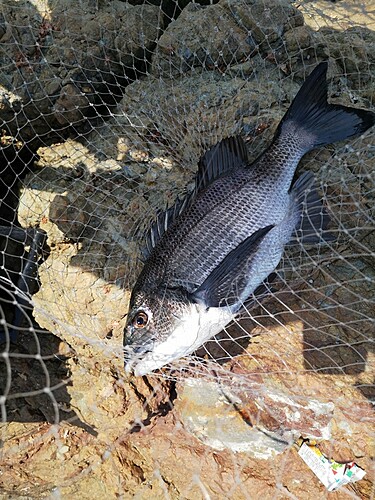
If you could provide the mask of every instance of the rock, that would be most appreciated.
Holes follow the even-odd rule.
[[[60,125],[78,125],[85,121],[90,104],[90,99],[73,84],[67,84],[62,87],[59,95],[54,106],[55,115],[56,119]],[[91,94],[92,98],[94,97],[94,90],[89,86],[87,93]],[[53,92],[57,90],[58,86],[57,85],[52,90]],[[91,98],[91,103],[94,104],[93,101]]]
[[[304,398],[290,397],[289,392],[280,391],[280,388],[262,383],[258,380],[246,379],[246,388],[243,387],[245,377],[239,377],[237,381],[231,377],[226,381],[224,373],[217,382],[208,382],[203,379],[192,379],[184,381],[179,391],[179,399],[175,406],[184,426],[204,443],[218,450],[228,449],[235,452],[245,452],[253,458],[268,459],[290,447],[301,436],[322,439],[330,439],[330,423],[333,415],[334,403],[325,403],[315,400],[308,401]]]
[[[311,29],[307,26],[298,26],[294,29],[290,30],[285,33],[284,37],[286,52],[290,54],[292,52],[296,50],[300,56],[303,49],[310,48],[313,42],[313,33]]]
[[[81,344],[84,338],[106,338],[114,329],[121,335],[120,327],[125,313],[128,294],[122,287],[125,275],[126,253],[134,261],[136,249],[128,239],[126,233],[133,225],[129,219],[122,224],[117,216],[126,214],[126,208],[135,202],[136,194],[131,192],[129,180],[117,162],[99,161],[83,146],[73,141],[69,141],[59,147],[40,149],[39,172],[33,175],[29,189],[24,189],[21,198],[22,209],[19,213],[20,222],[27,227],[37,225],[46,229],[52,258],[40,267],[39,274],[45,284],[35,298],[37,312],[40,304],[41,314],[50,314],[49,319],[39,320],[55,332],[56,320],[75,322],[75,315],[69,304],[80,302],[84,312],[75,328],[80,330],[81,339],[67,337],[67,330],[63,325],[59,335],[74,346],[77,340]],[[53,320],[57,295],[61,298],[60,309],[61,315]],[[104,307],[105,302],[116,310],[115,314]],[[82,285],[86,291],[90,290],[90,299],[82,289]],[[70,238],[79,243],[69,244]],[[55,274],[55,279],[51,281],[51,274]],[[67,275],[63,269],[70,269]],[[50,307],[44,307],[49,302]]]
[[[163,76],[169,78],[186,73],[197,67],[211,70],[224,71],[227,66],[240,61],[254,52],[254,48],[247,32],[240,28],[222,3],[203,7],[191,2],[182,12],[178,19],[170,24],[158,41],[156,53],[152,65],[152,73],[156,76]],[[186,26],[190,26],[190,30],[186,30]]]
[[[336,2],[333,7],[332,2],[324,0],[313,0],[303,4],[303,12],[305,24],[310,25],[314,30],[324,27],[331,27],[335,28],[337,32],[344,31],[353,26],[360,26],[371,29],[373,22],[369,14],[372,5],[371,0],[364,0],[361,4],[361,6],[344,2]]]
[[[251,0],[223,0],[217,4],[203,7],[194,3],[189,4],[182,12],[178,19],[170,24],[158,41],[156,52],[152,66],[152,73],[167,78],[172,78],[189,72],[197,68],[202,68],[225,73],[227,68],[245,61],[249,60],[260,51],[267,55],[272,48],[275,41],[279,42],[284,33],[295,27],[303,24],[303,17],[301,13],[287,2],[282,1],[278,6],[273,2],[255,2]],[[307,43],[305,30],[303,37],[303,43]],[[185,25],[190,25],[190,29],[186,31]],[[215,36],[207,36],[211,32]]]
[[[369,69],[375,62],[375,35],[373,31],[362,27],[355,27],[342,32],[337,32],[337,30],[328,28],[322,28],[319,33],[321,41],[320,50],[335,60],[341,69],[347,76],[348,86],[359,91],[354,99],[358,99],[358,96],[369,99],[370,103],[373,96],[374,88],[372,80],[372,75]],[[358,105],[354,100],[352,105]]]
[[[0,106],[3,120],[7,122],[8,130],[22,141],[39,145],[41,136],[46,138],[51,131],[60,131],[68,126],[82,126],[86,118],[96,114],[96,107],[105,104],[113,105],[118,83],[125,84],[126,78],[133,78],[135,69],[144,66],[145,52],[153,46],[159,33],[158,23],[159,7],[150,5],[131,6],[118,0],[109,3],[99,2],[98,8],[89,0],[72,4],[68,0],[37,4],[24,0],[16,4],[2,0],[3,25],[0,18],[0,35],[2,26],[3,34],[0,40],[0,57],[2,61],[2,72],[0,80]]]
[[[281,39],[286,31],[303,24],[304,20],[302,13],[288,2],[283,0],[276,3],[271,0],[267,0],[260,2],[252,0],[225,0],[226,4],[239,24],[246,29],[257,42],[269,46],[274,42]]]
[[[184,190],[185,186],[193,180],[199,158],[206,150],[223,138],[240,132],[247,137],[249,144],[250,156],[255,159],[271,140],[278,121],[282,114],[278,105],[278,100],[293,95],[298,87],[295,83],[287,80],[277,83],[272,80],[275,69],[264,62],[261,58],[255,57],[253,66],[256,76],[245,82],[228,74],[223,75],[213,72],[187,75],[185,79],[174,81],[161,81],[152,77],[128,87],[120,106],[121,113],[109,121],[100,129],[100,133],[92,132],[89,140],[90,148],[94,151],[101,147],[101,151],[110,157],[114,157],[119,152],[119,140],[126,155],[120,157],[143,158],[144,171],[151,172],[147,165],[165,159],[171,167],[167,169],[157,169],[159,182],[154,187],[162,192],[173,188],[175,195]],[[242,70],[236,66],[233,71],[237,76]],[[173,97],[173,110],[169,112],[171,105],[171,93]],[[150,196],[156,196],[154,190]],[[142,182],[145,174],[140,177]]]
[[[222,138],[239,132],[246,138],[251,160],[264,150],[302,81],[319,60],[330,58],[330,95],[334,102],[369,107],[370,86],[361,86],[354,65],[363,68],[371,61],[371,35],[365,30],[349,31],[354,53],[344,47],[346,30],[338,35],[323,22],[334,6],[328,1],[314,28],[310,16],[303,24],[300,12],[316,2],[311,2],[296,9],[287,2],[225,0],[205,8],[192,4],[166,29],[142,78],[128,85],[115,114],[87,135],[39,148],[34,172],[24,179],[17,216],[22,227],[40,227],[48,234],[49,256],[39,267],[40,289],[33,297],[36,329],[25,332],[35,343],[27,355],[37,364],[39,393],[26,395],[31,404],[24,405],[21,395],[28,391],[33,372],[22,369],[14,378],[5,408],[9,410],[3,423],[0,485],[4,495],[37,498],[54,495],[63,498],[241,498],[324,498],[327,493],[291,446],[300,435],[317,439],[325,454],[337,460],[354,460],[369,474],[349,490],[360,498],[371,498],[372,398],[374,361],[371,347],[372,265],[369,258],[373,235],[368,230],[372,221],[372,135],[310,153],[302,162],[299,171],[312,170],[330,214],[337,242],[321,248],[287,248],[272,297],[245,313],[243,319],[203,347],[202,351],[146,378],[126,377],[123,368],[122,338],[131,288],[138,273],[142,232],[156,212],[192,185],[200,154]],[[50,3],[52,20],[63,27],[46,31],[44,55],[50,62],[40,70],[36,61],[33,76],[28,75],[31,50],[27,31],[11,33],[24,24],[17,13],[14,22],[0,23],[3,40],[11,36],[29,47],[24,59],[14,60],[22,77],[7,72],[2,75],[4,119],[12,119],[22,108],[28,84],[33,93],[34,111],[27,107],[27,123],[40,133],[81,120],[88,109],[108,92],[106,77],[133,61],[132,56],[145,43],[140,32],[144,12],[149,51],[159,36],[158,7],[89,1],[72,6],[64,2]],[[46,374],[52,371],[40,342],[42,333],[54,346],[47,356],[62,360],[50,381]],[[182,59],[207,46],[218,67],[207,67],[207,59],[193,57],[186,71]],[[42,19],[27,2],[20,2],[36,37]],[[76,52],[84,59],[78,61],[88,71],[80,75],[70,67]],[[41,422],[40,406],[47,397],[51,403],[43,418],[56,423]],[[3,355],[2,368],[12,364],[25,358]],[[41,130],[38,123],[42,106],[48,119]],[[114,66],[107,67],[102,56],[107,48]],[[35,73],[48,91],[47,97],[37,86]],[[344,78],[346,58],[354,71]],[[75,50],[91,37],[92,41],[85,51]],[[19,124],[26,138],[34,132]],[[172,39],[179,50],[167,51]],[[103,64],[96,74],[96,55]],[[66,60],[51,72],[53,62]],[[233,36],[226,45],[225,37],[232,29]]]

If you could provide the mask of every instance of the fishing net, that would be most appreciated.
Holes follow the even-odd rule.
[[[325,246],[295,244],[287,249],[266,294],[245,307],[240,318],[195,353],[143,378],[124,374],[122,340],[131,289],[140,270],[144,232],[158,212],[193,187],[199,157],[224,137],[239,134],[245,139],[252,161],[269,145],[277,125],[301,85],[319,61],[329,60],[329,101],[370,110],[375,98],[375,20],[372,2],[342,1],[231,0],[188,2],[184,0],[79,0],[1,0],[0,23],[1,172],[0,183],[0,470],[1,498],[215,498],[374,498],[371,473],[372,400],[374,393],[373,313],[374,309],[374,132],[313,151],[303,158],[296,172],[313,171],[336,239]],[[317,442],[323,455],[339,462],[354,461],[367,472],[365,478],[330,494],[297,453],[302,439]]]

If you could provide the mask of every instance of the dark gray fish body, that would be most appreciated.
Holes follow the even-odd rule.
[[[187,286],[189,292],[193,292],[196,285],[200,285],[220,263],[226,255],[255,231],[270,224],[279,224],[284,217],[289,205],[288,191],[295,167],[302,155],[299,151],[291,151],[287,159],[290,165],[289,171],[283,171],[283,165],[272,162],[271,154],[284,146],[276,144],[270,147],[269,153],[262,158],[250,170],[245,163],[225,174],[198,194],[192,205],[183,212],[159,242],[145,266],[141,278],[146,286],[153,287],[158,280],[163,281],[167,280],[170,285],[180,285]],[[288,241],[293,228],[286,228]]]
[[[126,356],[126,369],[142,375],[162,366],[171,361],[192,352],[228,324],[248,298],[276,268],[282,256],[285,245],[298,235],[304,243],[318,243],[331,237],[325,232],[328,220],[313,184],[314,179],[312,173],[305,173],[291,186],[297,165],[304,154],[315,147],[362,133],[374,123],[374,114],[366,111],[327,104],[326,63],[321,63],[304,83],[278,128],[273,143],[253,164],[248,165],[245,145],[240,137],[225,139],[205,154],[200,163],[194,193],[158,217],[148,236],[148,253],[146,262],[132,293],[129,318],[124,341]]]

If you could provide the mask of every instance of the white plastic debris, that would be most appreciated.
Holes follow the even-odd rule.
[[[300,448],[298,453],[304,461],[329,491],[333,491],[349,483],[353,483],[361,479],[365,476],[366,472],[354,463],[353,461],[345,463],[339,463],[324,456],[316,444],[307,444],[305,441]]]

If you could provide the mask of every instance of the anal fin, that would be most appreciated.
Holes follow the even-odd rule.
[[[295,229],[293,236],[289,244],[299,243],[308,244],[320,244],[335,240],[335,236],[327,230],[330,220],[330,218],[326,210],[323,206],[321,198],[318,193],[314,181],[314,176],[312,172],[304,172],[297,180],[293,186],[290,195],[295,198],[297,208],[300,212],[301,216],[299,225]]]

